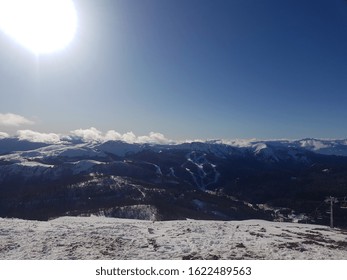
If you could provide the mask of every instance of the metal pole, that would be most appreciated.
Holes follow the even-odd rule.
[[[330,196],[330,227],[332,228],[334,227],[333,222],[333,203],[335,198]]]

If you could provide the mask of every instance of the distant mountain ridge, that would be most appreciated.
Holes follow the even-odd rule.
[[[50,143],[25,140],[15,137],[5,138],[0,139],[0,155],[10,153],[16,151],[25,151],[56,144],[71,146],[84,144],[89,146],[93,143],[95,147],[100,146],[101,150],[112,150],[112,152],[117,154],[129,151],[138,151],[142,148],[155,147],[155,146],[172,147],[176,147],[182,149],[188,148],[207,149],[214,149],[216,153],[218,148],[223,153],[230,149],[229,147],[241,149],[248,149],[259,150],[270,147],[273,148],[292,148],[303,149],[326,155],[330,155],[347,156],[347,139],[323,139],[307,138],[299,140],[288,140],[284,139],[276,140],[257,140],[253,139],[249,140],[245,139],[235,140],[216,140],[194,141],[179,143],[173,142],[167,145],[151,143],[130,143],[118,140],[100,141],[86,141],[82,139],[68,137],[62,138],[58,143]],[[118,152],[114,152],[116,148]]]

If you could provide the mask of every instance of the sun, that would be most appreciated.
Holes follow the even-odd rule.
[[[75,35],[77,27],[77,15],[74,4],[71,0],[0,0],[0,29],[10,37],[23,46],[36,54],[42,54],[51,53],[63,49],[71,42]]]

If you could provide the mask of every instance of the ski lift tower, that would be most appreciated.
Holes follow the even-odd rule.
[[[326,203],[330,203],[330,211],[326,213],[329,213],[330,215],[330,228],[334,228],[333,217],[333,207],[334,203],[337,203],[338,201],[338,199],[334,197],[331,196],[325,200]]]

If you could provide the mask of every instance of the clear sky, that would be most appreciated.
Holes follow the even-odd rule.
[[[15,127],[0,122],[0,131],[12,133],[19,129],[29,129],[42,132],[66,133],[76,129],[94,127],[102,131],[115,130],[121,133],[131,131],[141,136],[152,131],[162,133],[170,139],[268,138],[347,138],[347,2],[342,0],[99,0],[74,0],[78,16],[78,29],[75,37],[69,46],[56,53],[36,55],[16,43],[0,31],[0,114],[16,114],[30,120]]]

